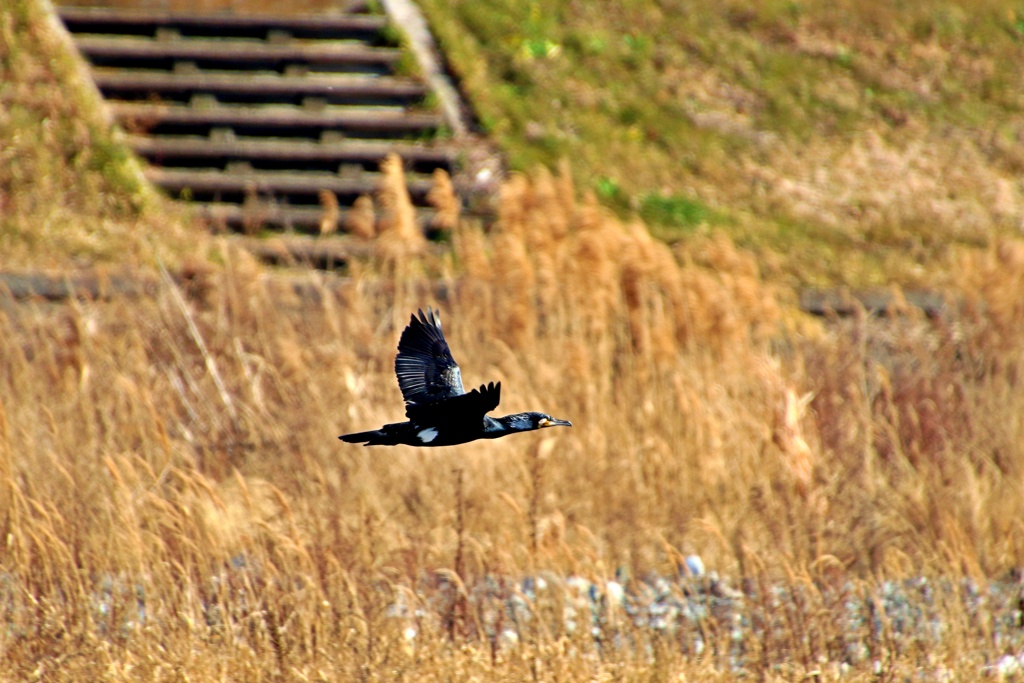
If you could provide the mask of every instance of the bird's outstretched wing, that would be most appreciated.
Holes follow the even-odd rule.
[[[418,315],[412,315],[410,323],[401,334],[395,365],[395,370],[401,391],[407,404],[427,404],[444,399],[465,395],[459,367],[451,354],[448,344],[444,338],[438,313],[429,308],[426,314],[419,310]]]
[[[447,424],[460,425],[475,425],[482,422],[484,415],[497,407],[500,401],[500,393],[501,383],[492,382],[466,393],[426,404],[407,404],[406,411],[407,418],[418,425],[429,426],[442,426]]]

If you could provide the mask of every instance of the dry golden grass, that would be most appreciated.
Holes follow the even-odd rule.
[[[907,318],[884,324],[862,318],[786,342],[776,295],[760,281],[756,264],[722,237],[675,255],[638,225],[623,225],[587,200],[576,202],[564,177],[514,178],[503,190],[499,227],[489,235],[464,222],[457,224],[452,256],[435,259],[390,249],[343,281],[309,274],[304,300],[236,252],[182,291],[166,281],[155,300],[15,305],[0,317],[0,519],[4,519],[5,676],[75,680],[102,675],[111,680],[174,678],[338,678],[430,680],[454,676],[492,680],[695,677],[728,681],[732,675],[722,656],[687,657],[668,640],[622,625],[643,646],[595,654],[586,635],[539,631],[517,645],[493,650],[474,615],[463,615],[449,626],[422,618],[414,641],[403,634],[410,621],[387,616],[400,592],[414,605],[428,599],[423,582],[440,570],[470,587],[488,575],[516,578],[540,571],[608,579],[617,567],[672,576],[684,554],[696,553],[721,574],[805,586],[810,602],[787,607],[789,640],[749,643],[763,651],[749,671],[788,680],[835,661],[819,661],[840,629],[823,587],[887,576],[997,577],[1024,559],[1020,366],[1018,298],[1022,246],[1008,243],[986,260],[963,268],[970,308],[955,326]],[[402,418],[392,364],[396,338],[412,309],[440,305],[450,341],[468,383],[502,380],[507,411],[540,408],[574,420],[574,429],[435,450],[357,448],[339,443],[336,434]],[[975,622],[954,601],[940,609],[950,628],[936,653],[889,650],[891,673],[929,667],[975,673],[1000,651],[977,636]],[[871,675],[870,660],[851,669],[853,680]],[[145,621],[134,615],[144,595]],[[388,210],[406,216],[398,198]]]
[[[933,640],[900,639],[888,614],[862,631],[865,652],[848,653],[846,599],[871,597],[880,580],[924,575],[938,586],[970,577],[982,587],[1024,564],[1024,405],[1020,385],[1024,245],[1009,240],[959,264],[956,300],[943,320],[856,318],[827,325],[799,320],[786,306],[787,294],[766,283],[754,258],[720,235],[669,249],[639,224],[622,223],[576,190],[568,171],[515,176],[501,188],[499,222],[490,232],[459,216],[443,178],[433,196],[453,249],[434,256],[415,229],[399,163],[388,164],[386,185],[350,229],[376,241],[372,259],[342,278],[312,272],[286,281],[219,241],[211,247],[140,201],[121,165],[91,167],[89,142],[109,143],[99,123],[75,123],[88,106],[49,94],[67,66],[31,58],[27,44],[49,40],[34,27],[29,4],[0,15],[5,84],[0,136],[5,134],[0,183],[5,266],[120,262],[151,270],[162,283],[152,298],[17,303],[0,297],[0,680],[734,680],[732,622],[713,614],[696,624],[708,649],[695,655],[692,635],[662,635],[609,609],[598,646],[586,628],[568,629],[566,608],[589,614],[587,598],[568,585],[537,599],[517,644],[499,643],[487,633],[504,619],[500,596],[457,593],[504,580],[506,597],[526,575],[608,581],[614,574],[674,576],[689,553],[748,592],[743,675],[764,680],[974,679],[1000,656],[1020,652],[1020,636],[997,638],[994,617],[939,589],[929,609],[945,627]],[[574,428],[442,449],[364,449],[339,443],[337,434],[401,419],[402,408],[392,368],[397,337],[413,309],[437,305],[468,385],[503,380],[505,411],[543,409],[574,421]],[[190,277],[176,285],[152,266],[161,261]],[[786,586],[791,598],[773,604],[768,585]]]

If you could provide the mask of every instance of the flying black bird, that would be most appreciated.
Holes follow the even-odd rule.
[[[427,312],[418,311],[401,335],[395,362],[395,370],[406,405],[407,422],[387,424],[376,430],[343,435],[338,438],[350,443],[363,443],[367,446],[379,445],[442,446],[456,445],[479,439],[492,439],[515,433],[555,426],[571,426],[571,422],[554,418],[544,413],[528,412],[493,418],[485,414],[499,406],[501,382],[488,384],[466,393],[463,386],[460,370],[444,338],[438,313],[429,308]]]

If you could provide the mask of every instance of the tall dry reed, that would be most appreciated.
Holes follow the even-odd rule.
[[[608,578],[617,568],[673,574],[691,552],[725,575],[815,581],[926,572],[993,577],[1021,562],[1019,348],[1012,343],[1019,247],[1010,243],[963,269],[967,305],[957,324],[906,317],[882,322],[864,316],[800,337],[785,333],[777,294],[759,278],[756,263],[721,236],[670,250],[636,224],[623,224],[586,198],[565,197],[570,180],[543,174],[516,177],[503,189],[500,220],[490,233],[464,220],[453,226],[451,256],[418,255],[401,244],[404,228],[393,224],[387,254],[341,280],[311,274],[302,289],[280,282],[246,256],[223,245],[224,265],[197,270],[187,289],[165,280],[154,299],[7,304],[0,315],[0,519],[4,520],[3,572],[19,589],[7,596],[11,672],[27,673],[29,661],[59,662],[62,652],[118,647],[106,660],[77,662],[66,676],[136,663],[141,676],[171,663],[203,676],[239,677],[244,670],[373,677],[399,665],[406,674],[491,667],[516,679],[541,674],[527,662],[490,651],[431,649],[447,636],[473,643],[483,617],[452,605],[450,626],[408,642],[393,614],[397,594],[415,611],[416,587],[429,579],[442,596],[483,578],[542,571]],[[403,418],[392,366],[396,340],[412,309],[437,305],[467,385],[502,380],[504,412],[538,408],[574,420],[573,430],[525,435],[440,450],[360,449],[339,443],[336,434]],[[528,648],[551,676],[570,661],[595,675],[605,666],[542,656],[559,637],[537,632]],[[700,663],[666,650],[664,671],[700,671]],[[765,655],[816,661],[796,640]],[[638,672],[651,664],[624,656],[619,665]]]

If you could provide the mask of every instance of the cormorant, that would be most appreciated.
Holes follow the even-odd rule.
[[[342,435],[338,437],[345,442],[372,445],[450,446],[481,439],[492,439],[515,433],[555,426],[572,426],[570,421],[556,419],[541,412],[528,412],[493,418],[485,414],[499,406],[500,384],[492,382],[466,393],[463,386],[460,370],[443,335],[439,314],[428,307],[426,315],[420,309],[401,335],[394,368],[406,405],[406,422],[387,424],[376,430]]]

